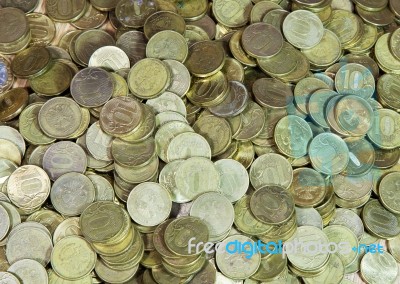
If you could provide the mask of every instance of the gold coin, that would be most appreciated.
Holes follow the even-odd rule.
[[[212,8],[213,13],[218,22],[227,27],[235,28],[236,27],[240,27],[246,24],[250,19],[250,14],[254,4],[249,0],[233,0],[226,2],[223,0],[218,0],[213,3]]]
[[[182,16],[170,11],[158,11],[150,15],[145,19],[144,28],[144,34],[149,40],[152,36],[161,31],[170,30],[180,33],[183,36],[186,28],[186,24],[184,19]],[[161,22],[165,24],[160,25]],[[154,5],[152,8],[155,9]]]
[[[21,154],[17,146],[12,142],[8,140],[4,139],[0,139],[0,158],[8,160],[12,162],[17,165],[21,165],[21,158],[22,160]]]
[[[184,37],[180,33],[170,30],[161,31],[152,36],[148,42],[146,48],[146,56],[150,58],[155,58],[165,60],[165,59],[174,60],[181,62],[184,62],[188,54],[188,48],[187,43]]]
[[[361,276],[369,283],[379,283],[382,281],[386,283],[395,283],[398,275],[398,265],[395,259],[387,252],[383,251],[382,253],[366,253],[362,259],[360,267],[361,272]]]
[[[392,110],[386,109],[380,109],[373,112],[373,121],[371,129],[367,133],[368,138],[376,145],[380,148],[385,149],[393,149],[399,147],[400,143],[400,138],[393,134],[398,132],[397,130],[400,125],[400,115],[396,112]]]
[[[375,56],[378,64],[383,68],[387,70],[391,73],[396,73],[396,74],[400,73],[400,60],[397,59],[392,53],[389,48],[390,34],[388,33],[379,37],[375,45]]]

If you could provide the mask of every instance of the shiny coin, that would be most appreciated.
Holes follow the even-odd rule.
[[[13,73],[16,77],[23,78],[27,78],[41,75],[49,69],[50,65],[51,56],[49,51],[44,47],[31,47],[19,53],[15,57],[11,64],[11,69]]]
[[[54,271],[61,277],[65,279],[72,280],[76,280],[84,277],[90,273],[93,269],[95,265],[96,261],[96,254],[93,250],[88,242],[84,239],[80,237],[74,236],[69,236],[62,239],[58,242],[55,245],[51,255],[51,264]]]
[[[112,71],[116,71],[125,68],[130,68],[130,62],[128,57],[125,52],[121,49],[117,47],[113,46],[103,46],[98,49],[92,54],[88,63],[88,67],[100,67]]]
[[[112,161],[113,158],[111,150],[111,146],[113,141],[113,137],[103,131],[101,127],[99,122],[96,122],[91,125],[87,131],[86,136],[86,147],[90,154],[95,158],[102,161]]]
[[[345,142],[338,136],[334,134],[328,133],[324,133],[316,136],[312,141],[310,145],[309,152],[310,157],[313,167],[322,173],[329,175],[337,174],[341,172],[346,168],[349,161],[349,153],[348,148]]]
[[[321,89],[314,91],[311,95],[309,99],[308,110],[308,112],[312,119],[314,123],[321,127],[325,128],[329,128],[328,124],[327,119],[324,112],[326,111],[328,103],[332,98],[338,95],[336,92],[329,89]]]
[[[399,60],[394,56],[390,50],[389,44],[390,38],[390,34],[388,33],[379,37],[376,43],[375,47],[375,51],[376,51],[375,55],[377,62],[381,67],[382,68],[389,70],[392,72],[397,74],[400,73],[400,60]]]
[[[70,8],[70,9],[65,6],[59,4],[59,0],[52,0],[47,2],[46,3],[46,10],[50,18],[51,18],[55,21],[62,22],[71,22],[78,19],[84,14],[87,3],[85,1],[79,0],[71,0],[68,4],[73,5],[74,9]],[[67,7],[71,7],[73,6],[69,6]]]
[[[283,32],[286,38],[290,43],[296,47],[305,49],[314,47],[320,42],[324,34],[324,30],[323,25],[321,21],[316,15],[311,12],[304,10],[299,10],[291,13],[286,17],[283,23]]]
[[[14,143],[4,139],[0,139],[0,158],[8,160],[13,163],[17,165],[21,165],[21,159],[22,157],[17,146]]]
[[[168,192],[164,187],[157,183],[153,183],[147,182],[148,183],[143,183],[135,187],[135,189],[130,193],[127,201],[128,211],[131,217],[135,222],[144,226],[155,226],[167,219],[169,215],[171,210],[172,204],[170,196]]]
[[[371,128],[367,134],[369,139],[376,145],[380,148],[385,149],[393,149],[400,146],[400,139],[394,134],[398,132],[397,130],[400,126],[400,115],[393,110],[385,109],[374,110],[373,117],[373,123]]]
[[[281,224],[285,222],[291,217],[294,212],[294,201],[292,195],[283,188],[279,186],[266,186],[259,189],[251,196],[250,203],[250,207],[251,211],[258,220],[265,223],[273,225]]]
[[[361,33],[363,28],[361,19],[351,12],[344,10],[333,10],[330,22],[326,24],[326,29],[330,30],[336,34],[340,41],[343,47],[346,47],[351,44],[355,40],[362,35]]]
[[[288,188],[292,182],[293,176],[293,171],[292,167],[288,161],[282,156],[274,153],[266,154],[259,157],[255,160],[251,166],[249,175],[250,177],[250,181],[254,188],[257,189],[267,185],[270,186],[274,185],[281,186],[285,188]]]
[[[321,216],[316,209],[312,208],[305,208],[295,207],[296,221],[299,227],[302,226],[313,226],[322,230],[323,226],[323,222]]]
[[[233,28],[238,27],[244,26],[248,22],[250,18],[250,14],[253,6],[252,2],[249,0],[237,0],[231,1],[230,5],[233,5],[230,10],[226,5],[227,3],[222,0],[217,0],[212,7],[213,13],[218,22],[224,25],[224,26]],[[236,9],[232,9],[233,6]]]
[[[393,257],[387,252],[383,251],[383,253],[374,254],[370,253],[365,254],[361,261],[360,270],[361,268],[361,274],[366,281],[371,284],[378,283],[382,283],[383,280],[386,283],[395,283],[396,279],[398,275],[398,265]]]
[[[30,283],[48,283],[48,276],[46,271],[42,265],[38,262],[34,260],[30,259],[24,259],[16,262],[8,268],[8,272],[10,272],[17,276],[21,280],[25,283],[29,284]]]
[[[167,160],[172,161],[182,159],[187,159],[191,157],[202,157],[210,159],[212,155],[212,151],[209,144],[205,138],[199,134],[190,132],[186,132],[178,135],[174,138],[173,138],[168,146],[167,153]]]
[[[243,235],[234,235],[227,238],[220,244],[219,248],[216,253],[216,263],[220,271],[225,275],[230,278],[239,280],[248,278],[254,274],[258,269],[260,265],[261,261],[261,255],[258,251],[250,257],[246,257],[246,254],[243,252],[237,252],[232,254],[228,252],[229,247],[231,247],[232,242],[238,241],[243,245],[247,243],[252,244],[253,242],[250,238]]]

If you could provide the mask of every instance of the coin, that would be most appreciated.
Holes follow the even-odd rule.
[[[355,40],[362,35],[361,33],[363,29],[362,25],[362,21],[356,15],[351,12],[344,10],[333,10],[330,22],[325,27],[335,33],[340,40],[341,44],[345,48]]]
[[[141,167],[132,168],[128,167],[123,167],[117,164],[115,164],[115,172],[125,181],[132,184],[141,183],[143,182],[152,180],[158,172],[159,160],[155,155],[154,157],[152,157],[149,163]]]
[[[225,6],[228,4],[221,0],[217,0],[212,7],[213,13],[218,22],[224,25],[224,26],[233,28],[238,27],[244,26],[248,22],[250,18],[250,14],[253,7],[253,5],[250,0],[234,0],[229,2],[229,4],[234,6]]]
[[[15,275],[25,283],[47,283],[48,281],[48,276],[46,271],[42,265],[38,262],[34,260],[28,259],[24,259],[16,262],[12,265],[9,267],[8,271],[14,274]]]
[[[371,129],[368,131],[367,135],[371,142],[380,148],[385,149],[394,149],[400,145],[400,140],[393,134],[398,132],[397,131],[400,124],[399,119],[400,119],[400,115],[393,110],[385,109],[381,109],[373,111],[373,121]]]
[[[167,111],[173,111],[180,114],[185,117],[186,117],[186,107],[184,103],[180,97],[172,92],[167,91],[160,95],[159,97],[152,99],[147,100],[146,104],[150,106],[154,110],[155,114],[156,114]]]
[[[150,58],[166,59],[179,61],[180,62],[184,62],[188,54],[188,48],[187,43],[184,37],[180,33],[170,30],[165,30],[157,33],[152,36],[147,44],[146,49],[146,56]]]
[[[166,157],[169,162],[176,160],[183,159],[187,159],[193,157],[198,157],[211,158],[212,152],[209,144],[205,138],[199,134],[190,132],[186,132],[178,135],[172,139],[168,146],[167,153]]]
[[[288,188],[292,182],[293,178],[293,171],[292,167],[288,161],[282,156],[278,154],[272,153],[268,153],[270,154],[265,154],[259,157],[252,163],[249,174],[251,183],[255,189],[257,189],[266,186],[280,186],[286,188]]]
[[[15,57],[11,64],[11,69],[13,73],[16,77],[23,78],[28,78],[41,75],[49,69],[50,65],[50,59],[51,61],[50,52],[44,47],[31,47],[19,53]]]
[[[382,104],[387,106],[392,109],[396,110],[400,109],[400,102],[397,98],[397,96],[396,96],[400,80],[400,75],[394,74],[385,74],[379,78],[377,83],[378,99]]]
[[[12,274],[13,273],[5,272],[0,272],[0,280],[5,281],[7,281],[7,283],[14,284],[20,284],[20,282],[17,277]]]
[[[387,252],[383,251],[383,253],[374,254],[370,253],[365,254],[361,261],[360,270],[361,268],[361,274],[364,279],[370,283],[379,283],[384,280],[387,283],[394,283],[398,275],[398,266],[394,258]]]
[[[82,234],[79,223],[79,217],[72,217],[66,219],[59,224],[55,230],[53,236],[53,241],[54,245],[56,243],[63,238],[71,235],[82,236]]]
[[[248,141],[258,137],[261,133],[265,125],[265,115],[261,107],[255,102],[249,101],[246,107],[243,111],[240,116],[241,120],[241,126],[238,131],[234,135],[234,139],[241,141]]]
[[[84,14],[86,7],[87,3],[85,1],[79,0],[72,0],[68,3],[72,6],[66,6],[60,5],[58,0],[51,0],[47,2],[46,3],[46,10],[50,18],[51,18],[55,21],[62,22],[73,22],[73,21],[78,19]]]
[[[396,149],[389,150],[379,149],[375,149],[375,154],[376,156],[374,164],[374,167],[381,169],[383,168],[383,169],[392,167],[397,164],[397,163],[400,159],[400,149],[396,148]]]
[[[322,173],[329,175],[337,174],[343,171],[347,167],[349,160],[349,151],[347,146],[345,142],[338,136],[334,134],[330,133],[324,133],[316,136],[311,142],[309,148],[309,153],[312,165],[316,169]]]
[[[349,48],[349,51],[356,54],[362,53],[371,49],[377,41],[378,35],[377,27],[374,26],[370,24],[364,23],[363,26],[363,34],[357,43],[353,46]]]
[[[255,274],[260,266],[261,260],[261,255],[258,251],[249,258],[245,256],[247,255],[243,251],[232,254],[228,252],[228,246],[231,246],[232,242],[238,241],[242,244],[249,244],[253,242],[249,237],[242,235],[234,235],[225,239],[221,244],[219,248],[216,253],[216,263],[220,271],[225,275],[230,278],[239,280],[248,278]]]
[[[95,269],[96,273],[100,279],[101,279],[108,282],[120,283],[124,283],[129,280],[133,278],[139,267],[138,265],[131,268],[127,270],[119,270],[109,267],[100,259],[98,259],[96,263]]]
[[[85,29],[98,28],[104,24],[106,22],[107,18],[107,13],[103,11],[106,10],[102,6],[100,10],[99,8],[101,7],[97,4],[102,4],[104,5],[104,3],[98,3],[103,1],[101,1],[101,0],[96,3],[93,3],[97,1],[90,1],[90,4],[87,4],[87,8],[86,8],[85,12],[80,19],[71,23],[73,26],[79,29]],[[108,5],[112,7],[114,1],[110,1],[112,2]],[[108,6],[106,3],[105,5]]]
[[[316,209],[312,208],[307,208],[295,207],[296,222],[300,228],[300,226],[313,226],[322,230],[323,226],[323,222],[321,216]]]
[[[133,3],[123,0],[125,1],[120,1],[116,4],[115,11],[115,15],[119,22],[124,26],[132,28],[136,28],[143,27],[146,19],[152,14],[156,12],[156,8],[153,2],[145,2],[145,5],[140,5],[140,7],[137,3]],[[136,8],[138,12],[133,15],[130,15],[129,12],[134,10]],[[108,5],[110,4],[105,4]]]
[[[0,121],[3,122],[9,121],[19,115],[22,111],[28,104],[28,92],[23,88],[14,88],[1,95],[0,99]]]
[[[177,32],[183,35],[184,34],[186,25],[183,17],[173,12],[167,11],[158,11],[149,16],[146,20],[144,24],[144,32],[148,40],[157,33],[161,31],[170,30]],[[166,23],[165,25],[159,25],[160,21]]]
[[[261,105],[265,107],[280,108],[284,108],[293,101],[293,93],[289,87],[277,79],[262,78],[255,81],[253,85],[252,90],[257,102]]]
[[[396,214],[398,214],[397,204],[398,202],[396,192],[399,186],[398,183],[398,179],[399,175],[397,172],[393,172],[388,174],[384,176],[380,182],[379,187],[379,197],[381,201],[383,206],[388,210]]]
[[[145,226],[155,226],[159,224],[165,220],[169,216],[171,209],[172,203],[168,192],[162,185],[155,183],[146,182],[139,185],[135,187],[135,188],[129,195],[127,202],[128,211],[131,217],[135,222]]]
[[[392,72],[397,74],[400,73],[400,60],[397,59],[392,53],[389,47],[390,35],[388,32],[387,34],[381,35],[378,39],[375,45],[376,54],[375,55],[378,64],[385,69],[389,70]]]
[[[113,46],[104,46],[97,49],[90,57],[88,64],[89,67],[100,67],[112,71],[116,71],[125,68],[130,68],[130,62],[128,57],[125,52],[121,49],[117,47]]]
[[[21,165],[21,159],[22,157],[17,146],[12,142],[8,140],[4,139],[0,139],[0,158],[3,159],[8,160],[13,163],[17,165]]]
[[[182,97],[186,94],[190,87],[190,85],[191,79],[190,74],[185,65],[184,65],[178,61],[167,59],[169,60],[164,60],[164,61],[169,67],[171,71],[171,81],[170,86],[166,90],[176,94],[181,97]]]
[[[355,176],[362,175],[366,173],[371,169],[374,164],[375,160],[375,151],[372,145],[365,139],[349,138],[344,139],[344,140],[349,150],[349,163],[344,173],[348,175]]]

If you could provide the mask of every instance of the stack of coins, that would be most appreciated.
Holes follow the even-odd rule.
[[[31,40],[31,33],[28,20],[25,14],[22,10],[16,8],[10,7],[2,8],[0,12],[0,21],[3,23],[7,23],[9,24],[4,24],[0,30],[0,52],[3,54],[13,54],[17,53],[27,47]],[[14,27],[10,29],[9,26]]]

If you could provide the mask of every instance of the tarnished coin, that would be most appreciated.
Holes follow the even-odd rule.
[[[129,132],[137,130],[141,125],[144,118],[144,110],[140,103],[136,100],[132,98],[128,97],[117,97],[107,102],[100,112],[100,124],[102,129],[107,133],[117,136],[130,133]]]
[[[13,164],[20,165],[22,160],[22,157],[17,146],[12,142],[8,140],[4,139],[0,139],[0,158],[3,159],[7,160],[13,163]]]
[[[166,157],[169,162],[172,161],[182,159],[187,159],[193,157],[202,157],[210,159],[212,155],[212,151],[210,145],[204,137],[199,134],[190,132],[186,132],[180,134],[173,138],[169,144],[167,149],[167,153]]]
[[[259,157],[252,163],[249,174],[251,183],[255,189],[258,189],[265,186],[270,186],[274,185],[283,187],[288,188],[292,182],[293,178],[293,171],[292,167],[288,161],[282,156],[278,154],[272,153],[268,153],[270,154],[265,154]]]
[[[61,141],[51,145],[44,155],[43,160],[43,168],[49,176],[51,180],[55,181],[63,174],[72,172],[83,173],[86,171],[87,163],[87,159],[85,151],[78,145],[72,142],[66,141]]]
[[[366,173],[371,169],[375,162],[375,158],[376,154],[373,146],[366,139],[360,138],[362,139],[352,138],[346,138],[344,140],[349,150],[349,163],[344,173],[347,175],[356,176],[362,175]]]
[[[28,13],[34,10],[37,6],[39,2],[38,0],[33,0],[25,1],[21,2],[17,0],[13,0],[9,1],[5,0],[1,0],[0,3],[0,4],[3,8],[8,7],[12,7],[17,8],[25,12],[26,13]]]
[[[373,186],[373,177],[371,173],[369,173],[362,176],[357,177],[353,177],[342,175],[343,174],[333,176],[331,179],[331,183],[333,187],[335,193],[340,199],[351,201],[358,200],[367,196],[369,196]]]
[[[77,280],[82,278],[89,274],[94,268],[96,261],[96,254],[93,250],[89,243],[83,238],[76,236],[69,236],[62,239],[58,242],[55,245],[51,255],[51,264],[54,271],[61,277],[68,280]]]
[[[213,3],[212,10],[214,15],[218,22],[227,27],[233,28],[240,27],[244,26],[250,19],[250,15],[253,5],[250,0],[234,0],[227,3],[223,0],[218,0]]]
[[[188,54],[188,46],[186,41],[184,37],[180,33],[170,30],[164,30],[166,31],[161,31],[153,35],[148,42],[146,48],[146,56],[150,58],[156,58],[164,60],[166,59],[179,61],[180,62],[184,62]]]
[[[311,162],[314,168],[320,172],[328,175],[332,175],[337,174],[341,172],[347,167],[349,160],[349,151],[347,146],[345,142],[338,136],[334,134],[330,133],[323,133],[316,136],[311,142],[309,148],[309,154]]]
[[[217,105],[221,103],[228,95],[228,82],[226,76],[222,72],[218,72],[211,76],[204,78],[193,78],[191,87],[186,95],[189,101],[196,106],[203,107],[212,107]]]
[[[138,143],[129,143],[122,140],[118,139],[113,140],[111,147],[112,156],[115,160],[115,162],[127,167],[135,167],[142,166],[148,163],[155,154],[155,142],[153,138],[150,138]]]
[[[216,253],[216,263],[219,269],[223,274],[232,279],[241,280],[251,277],[258,269],[260,265],[261,261],[261,255],[259,251],[255,252],[250,258],[244,251],[245,250],[238,251],[232,254],[230,248],[232,243],[239,242],[243,245],[246,250],[251,249],[250,245],[254,242],[247,236],[237,234],[239,235],[234,235],[227,238],[220,244],[219,248]]]
[[[323,226],[323,222],[321,216],[316,209],[312,208],[307,208],[295,207],[296,222],[299,227],[302,226],[313,226],[322,230]]]
[[[131,28],[138,28],[143,27],[146,20],[149,16],[157,11],[156,6],[153,1],[146,1],[142,3],[134,2],[127,0],[122,0],[124,1],[119,1],[115,8],[115,15],[118,20],[123,26]]]
[[[56,243],[63,238],[71,235],[82,236],[82,234],[79,223],[79,217],[72,217],[66,219],[59,224],[54,232],[53,237],[53,241],[54,245]]]
[[[392,149],[396,148],[400,146],[400,137],[395,133],[398,133],[400,126],[400,114],[392,110],[386,109],[379,109],[374,111],[373,116],[373,121],[371,129],[368,131],[367,135],[371,142],[380,148],[385,149]]]
[[[387,106],[396,110],[400,110],[400,101],[398,97],[399,92],[400,80],[400,75],[398,74],[385,74],[379,78],[377,84],[378,99],[382,104]]]
[[[46,46],[50,44],[54,38],[56,34],[56,28],[54,22],[50,18],[43,14],[39,13],[31,13],[27,15],[27,17],[29,24],[32,38],[31,41],[31,45],[36,46]]]
[[[48,283],[48,276],[46,271],[44,267],[38,262],[34,260],[30,259],[23,259],[16,262],[9,267],[8,272],[10,272],[17,276],[21,280],[25,283],[29,284],[30,283],[34,284],[35,283]]]
[[[48,233],[41,229],[37,227],[30,226],[26,226],[18,230],[16,226],[13,234],[10,234],[7,244],[6,249],[6,254],[8,262],[11,264],[23,259],[32,259],[38,261],[42,266],[46,266],[50,261],[51,254],[53,249],[52,241]],[[20,247],[24,247],[23,251]]]
[[[92,4],[97,0],[94,1],[92,0],[90,4],[87,4],[87,8],[81,18],[80,18],[76,21],[72,22],[71,24],[75,27],[82,30],[89,29],[98,28],[104,24],[107,19],[107,14],[102,8],[101,10],[94,6],[99,3]],[[117,2],[115,1],[106,1],[111,3],[111,7],[113,2]],[[96,2],[106,2],[101,0],[99,1]]]
[[[209,159],[201,157],[191,157],[181,163],[176,172],[175,177],[176,188],[179,193],[181,197],[182,202],[188,202],[192,200],[199,195],[205,192],[214,191],[218,191],[220,184],[220,176],[218,171],[215,165]]]
[[[134,30],[132,31],[128,31],[122,34],[117,40],[116,45],[126,53],[130,60],[130,64],[133,65],[142,59],[146,58],[146,46],[147,40],[143,32]]]
[[[152,99],[147,100],[146,103],[148,105],[153,109],[155,114],[156,114],[167,111],[173,111],[178,113],[185,117],[186,117],[186,112],[187,112],[185,104],[181,98],[177,95],[172,92],[167,91],[160,95],[159,97]]]
[[[175,60],[171,60],[167,59],[169,60],[164,60],[164,61],[169,67],[171,71],[171,81],[170,86],[166,90],[176,94],[181,97],[182,97],[186,94],[190,87],[191,81],[191,79],[190,74],[185,65],[184,65],[180,62]]]
[[[398,206],[400,201],[398,198],[398,190],[400,190],[400,179],[399,181],[400,173],[398,172],[394,172],[388,174],[383,177],[379,184],[379,197],[382,203],[382,205],[386,207],[386,209],[394,213],[395,214],[399,214],[400,211]]]
[[[4,122],[9,121],[19,115],[22,111],[28,104],[28,99],[29,99],[27,90],[23,88],[14,88],[9,90],[0,96],[0,122]]]
[[[6,23],[10,23],[7,25],[3,25],[0,31],[0,42],[1,46],[8,44],[12,44],[21,39],[29,33],[29,24],[27,20],[26,16],[22,10],[16,7],[10,6],[12,7],[6,7],[9,5],[3,5],[4,3],[1,5],[5,8],[1,8],[0,17],[1,22]],[[14,28],[10,28],[11,25]]]
[[[172,202],[169,194],[167,190],[161,185],[157,183],[150,182],[146,182],[136,186],[134,190],[132,190],[128,197],[127,204],[128,211],[132,219],[137,223],[144,226],[155,226],[159,224],[167,219],[171,211],[172,206]]]
[[[185,62],[185,66],[188,68],[189,72],[198,77],[207,77],[215,74],[222,69],[225,61],[225,52],[222,46],[212,41],[201,41],[196,43],[195,43],[189,47],[189,54],[187,59]]]
[[[67,138],[73,134],[79,129],[80,123],[82,117],[82,113],[79,106],[76,102],[69,98],[63,97],[58,97],[50,100],[45,103],[41,108],[38,115],[38,119],[40,127],[45,134],[51,137],[59,139]]]
[[[220,185],[219,192],[226,197],[232,203],[237,201],[244,196],[249,186],[249,179],[248,174],[244,166],[240,163],[232,159],[222,159],[215,162],[215,165],[220,175]]]
[[[397,216],[392,213],[384,208],[378,200],[370,200],[364,207],[362,213],[362,218],[364,221],[365,228],[374,235],[386,239],[390,239],[396,237],[400,232],[400,228]]]
[[[308,124],[305,120],[297,116],[293,115],[288,115],[279,120],[275,127],[274,138],[277,146],[281,152],[289,157],[298,158],[302,157],[306,155],[308,151],[308,146],[313,136],[312,130]]]
[[[190,216],[186,216],[174,220],[166,227],[164,235],[165,243],[168,248],[169,249],[176,254],[182,256],[188,256],[197,255],[201,253],[200,249],[197,251],[191,247],[189,250],[188,245],[190,239],[194,238],[194,244],[198,244],[198,248],[202,248],[209,239],[209,234],[207,225],[199,218]]]
[[[289,104],[293,102],[293,93],[290,87],[281,82],[280,80],[272,78],[260,78],[254,82],[252,87],[252,91],[254,95],[257,102],[264,107],[281,108],[287,107]]]
[[[113,157],[111,151],[111,146],[114,138],[110,135],[104,132],[100,126],[100,122],[96,122],[91,125],[87,131],[86,136],[86,147],[90,154],[96,159],[103,161],[112,161]]]
[[[112,71],[116,71],[125,68],[130,68],[130,62],[128,57],[125,52],[121,49],[115,46],[103,46],[98,49],[92,54],[88,63],[88,67],[100,67]]]
[[[308,108],[307,106],[309,102],[310,97],[312,93],[320,89],[328,89],[328,85],[324,82],[316,78],[311,77],[307,77],[299,81],[296,85],[294,91],[294,102],[297,108],[302,112],[306,114],[308,114]]]
[[[16,77],[23,78],[27,78],[41,75],[49,69],[50,65],[51,56],[49,51],[44,47],[31,47],[24,50],[16,55],[11,64],[11,69],[13,73]]]
[[[139,267],[139,265],[137,265],[132,268],[125,270],[118,270],[110,267],[106,265],[104,261],[102,259],[98,259],[96,263],[95,270],[96,273],[99,278],[105,281],[109,282],[120,283],[124,283],[129,280],[133,278],[133,277],[136,273]]]
[[[263,222],[268,224],[275,225],[281,224],[287,221],[294,213],[294,200],[291,194],[285,188],[278,186],[265,186],[257,189],[251,197],[250,202],[250,210],[259,221]]]
[[[256,103],[252,101],[249,101],[245,109],[240,115],[241,121],[241,125],[235,134],[233,132],[233,136],[236,140],[243,141],[248,141],[258,137],[263,130],[266,122],[265,114],[262,108]]]
[[[344,226],[353,231],[353,232],[357,237],[360,241],[364,233],[364,227],[363,223],[361,219],[356,213],[351,210],[342,208],[336,208],[336,212],[335,215],[329,224],[332,225],[340,225]]]
[[[206,192],[197,197],[194,201],[191,207],[190,212],[190,216],[198,217],[206,223],[208,228],[209,234],[209,239],[214,242],[222,240],[225,236],[226,232],[229,231],[233,224],[234,220],[234,210],[233,206],[229,200],[223,195],[217,192]]]
[[[400,72],[400,60],[399,60],[394,56],[390,50],[389,44],[390,38],[390,33],[387,33],[379,37],[375,45],[375,52],[376,50],[375,57],[377,62],[380,66],[386,70],[389,70],[394,73],[399,74]]]
[[[324,34],[324,30],[323,25],[320,19],[313,13],[309,11],[305,10],[298,10],[289,14],[285,19],[283,23],[283,32],[286,38],[290,43],[296,47],[305,49],[314,47],[320,42]]]
[[[46,2],[46,6],[45,4],[46,11],[49,17],[58,22],[72,22],[78,19],[83,15],[88,4],[86,1],[80,0],[67,0],[67,2],[62,5],[62,1],[58,0],[51,0]]]
[[[127,79],[129,88],[132,93],[136,96],[143,99],[149,99],[154,98],[158,96],[169,87],[171,80],[171,71],[166,63],[158,59],[150,58],[146,58],[139,61],[132,67],[130,71]]]
[[[44,203],[49,195],[50,191],[50,180],[48,176],[45,171],[38,167],[33,165],[26,165],[19,168],[11,174],[7,184],[7,192],[10,199],[13,204],[18,207],[27,210],[39,207]]]
[[[395,283],[396,280],[399,273],[398,269],[398,265],[395,259],[388,252],[384,251],[381,253],[366,253],[361,261],[360,268],[362,277],[369,283],[373,284],[385,282],[386,283]]]
[[[329,128],[327,117],[325,116],[325,112],[328,112],[327,106],[329,101],[333,98],[338,95],[336,92],[330,89],[320,89],[313,92],[310,97],[308,103],[308,112],[314,123],[321,127],[325,128]],[[331,113],[334,115],[336,112]]]
[[[241,42],[244,49],[248,54],[256,58],[270,57],[275,55],[282,49],[283,45],[283,37],[279,30],[272,25],[265,23],[254,23],[244,29],[242,36]]]

